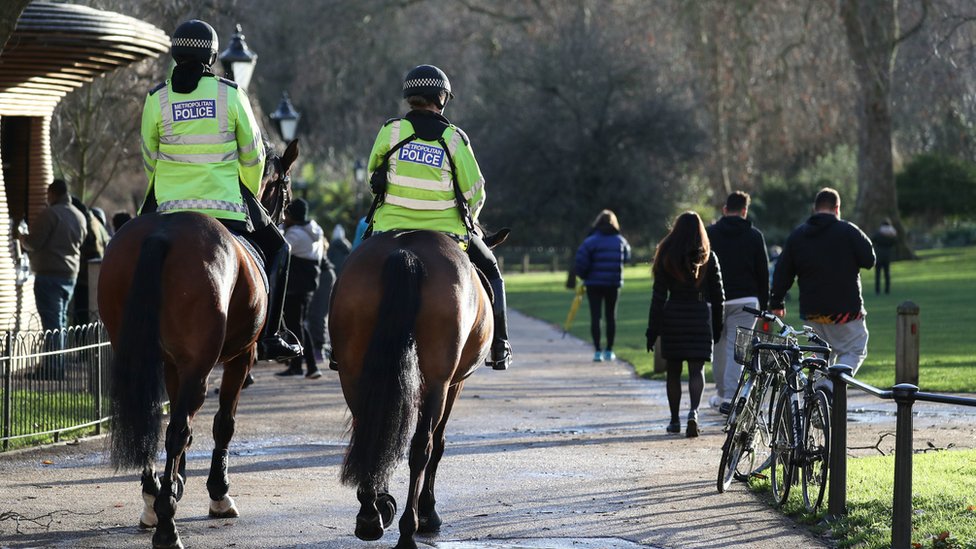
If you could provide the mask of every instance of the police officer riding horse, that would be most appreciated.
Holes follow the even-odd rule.
[[[283,340],[281,319],[289,262],[289,247],[257,199],[265,166],[265,150],[261,134],[245,92],[234,82],[214,75],[211,68],[217,56],[218,37],[212,26],[201,20],[191,20],[180,25],[172,36],[172,55],[176,64],[171,78],[152,89],[146,99],[142,119],[142,153],[149,186],[140,214],[155,212],[163,214],[184,211],[199,212],[216,218],[234,233],[244,235],[263,252],[269,284],[268,315],[258,347],[259,360],[285,360],[301,355],[301,346]]]
[[[442,115],[447,102],[454,97],[447,74],[433,65],[420,65],[409,71],[404,80],[401,94],[411,109],[404,117],[387,120],[377,136],[369,158],[370,184],[375,197],[369,217],[371,225],[367,233],[403,230],[430,230],[448,234],[464,247],[471,261],[487,278],[493,294],[494,337],[488,365],[499,370],[507,369],[512,361],[512,351],[508,339],[505,290],[497,260],[476,227],[478,215],[486,199],[485,182],[466,134]]]

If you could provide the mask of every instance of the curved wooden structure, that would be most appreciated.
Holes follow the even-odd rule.
[[[22,286],[17,286],[15,274],[19,253],[11,229],[23,218],[31,219],[45,206],[45,189],[53,177],[50,143],[51,117],[57,104],[66,94],[105,73],[149,57],[155,57],[169,50],[169,37],[157,27],[131,17],[78,5],[35,1],[25,9],[6,45],[0,53],[0,208],[0,330],[22,328],[35,310],[30,282]]]

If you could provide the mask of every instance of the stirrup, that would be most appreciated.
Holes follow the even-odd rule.
[[[495,370],[507,370],[512,363],[513,359],[513,353],[510,343],[506,340],[500,340],[492,344],[491,355],[485,364],[491,367]]]

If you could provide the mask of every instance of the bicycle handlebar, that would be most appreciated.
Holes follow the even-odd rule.
[[[811,327],[804,325],[802,330],[797,330],[790,326],[785,324],[778,316],[768,311],[763,311],[743,305],[742,310],[764,320],[775,322],[779,329],[778,334],[784,336],[804,336],[810,341],[818,345],[817,347],[811,346],[800,346],[801,351],[817,352],[820,353],[824,352],[829,353],[830,349],[829,343],[816,334]],[[827,349],[823,351],[817,349]]]

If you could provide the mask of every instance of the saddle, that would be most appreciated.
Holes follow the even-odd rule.
[[[264,285],[265,293],[269,291],[270,286],[265,266],[266,262],[265,256],[255,244],[244,235],[232,231],[233,237],[241,244],[254,261],[260,274]]]

